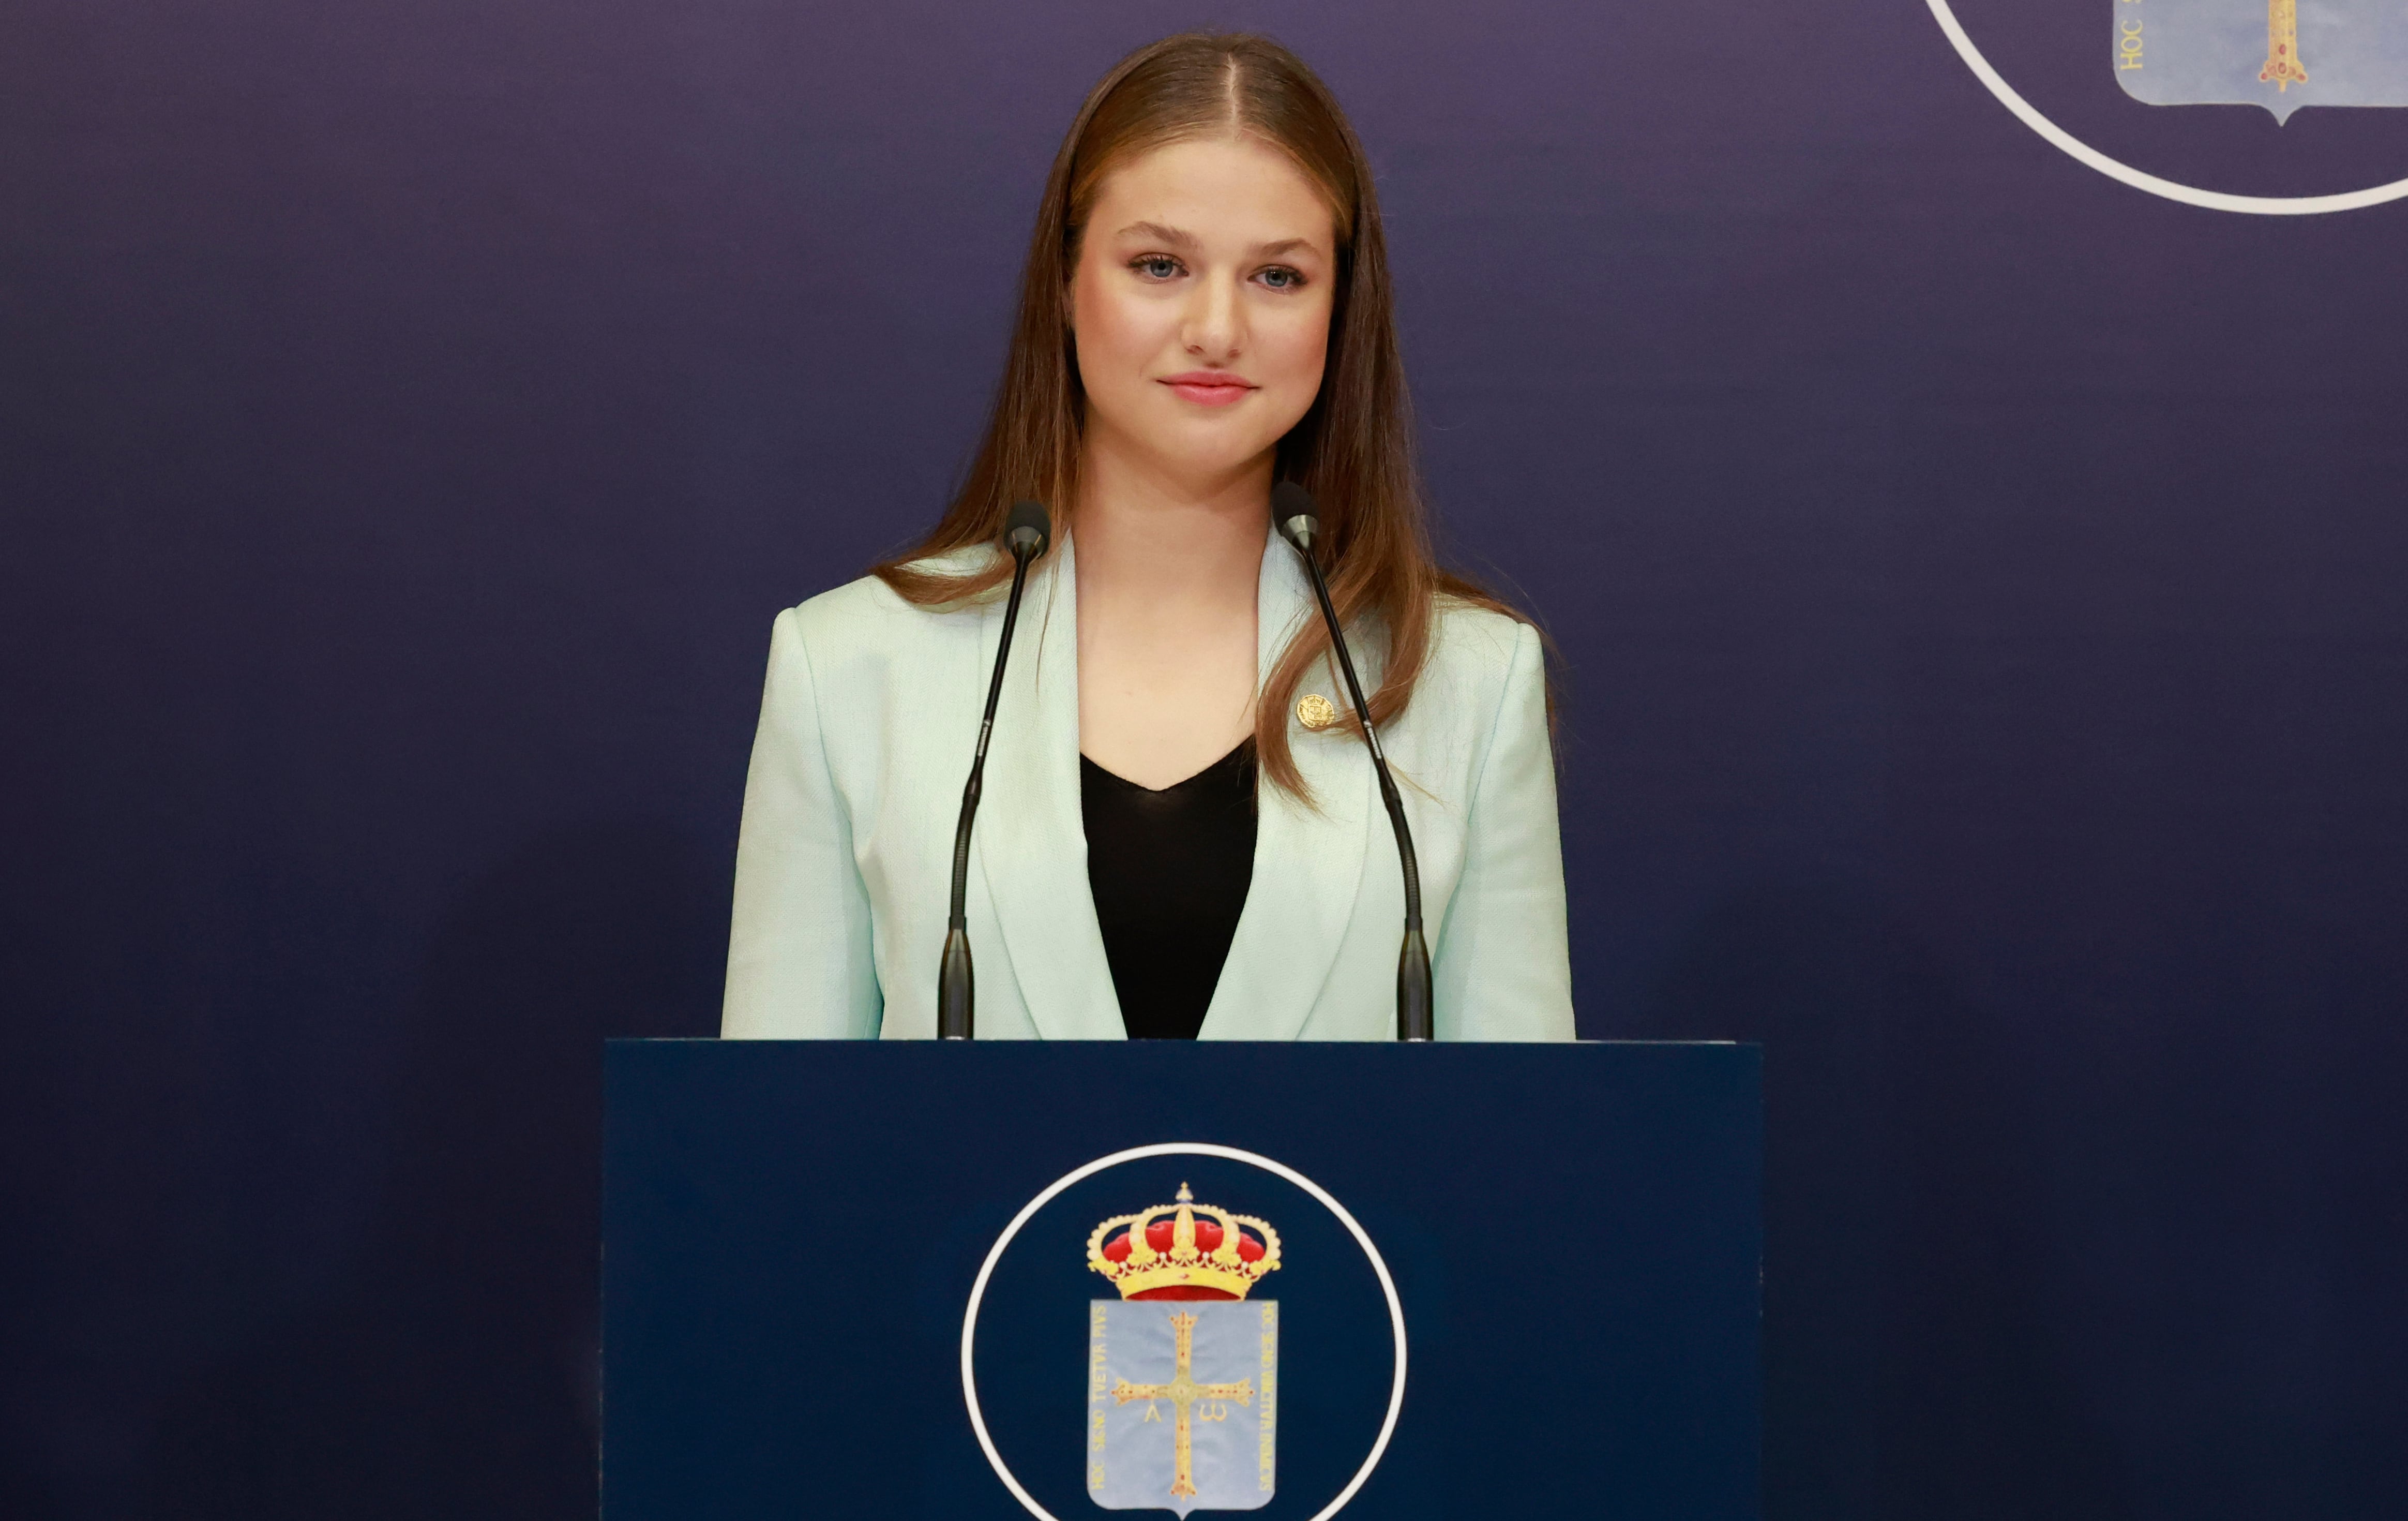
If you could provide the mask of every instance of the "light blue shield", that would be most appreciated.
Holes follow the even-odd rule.
[[[2153,105],[2253,104],[2267,108],[2280,122],[2307,106],[2408,107],[2408,0],[2105,0],[2112,13],[2111,61],[2128,95]]]
[[[1110,1509],[1169,1509],[1183,1518],[1193,1510],[1252,1510],[1265,1505],[1274,1494],[1278,1325],[1276,1301],[1096,1300],[1091,1303],[1086,1445],[1087,1488],[1096,1504]]]

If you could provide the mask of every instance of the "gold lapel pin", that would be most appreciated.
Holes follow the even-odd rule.
[[[1298,698],[1296,707],[1296,715],[1300,724],[1309,730],[1317,731],[1325,729],[1339,722],[1339,710],[1330,699],[1321,695],[1309,693]]]

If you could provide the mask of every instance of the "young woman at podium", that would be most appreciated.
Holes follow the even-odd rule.
[[[1570,1039],[1565,903],[1542,647],[1531,626],[1433,560],[1417,485],[1383,236],[1367,157],[1327,88],[1286,49],[1256,36],[1182,35],[1140,50],[1095,87],[1057,154],[1039,207],[1004,378],[982,449],[959,495],[924,542],[867,576],[778,616],[742,817],[723,1033],[729,1037],[934,1037],[961,794],[999,646],[1012,562],[996,545],[1015,500],[1051,509],[1053,547],[1029,571],[984,770],[965,899],[980,1038],[1394,1039],[1404,898],[1398,851],[1303,564],[1269,519],[1274,482],[1300,482],[1319,507],[1319,551],[1416,843],[1440,1039]]]

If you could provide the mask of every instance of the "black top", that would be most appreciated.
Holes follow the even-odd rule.
[[[1200,1029],[1250,887],[1256,830],[1254,746],[1251,737],[1204,771],[1159,792],[1123,779],[1081,755],[1082,801],[1092,891],[1113,982],[1128,1034],[1132,1039],[1194,1039]]]

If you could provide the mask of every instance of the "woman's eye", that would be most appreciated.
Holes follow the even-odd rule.
[[[1180,270],[1176,261],[1167,256],[1152,255],[1142,256],[1133,261],[1130,266],[1150,279],[1167,280],[1175,276]]]
[[[1277,290],[1290,290],[1299,287],[1304,281],[1299,271],[1283,266],[1275,266],[1263,271],[1259,278],[1270,288]]]

